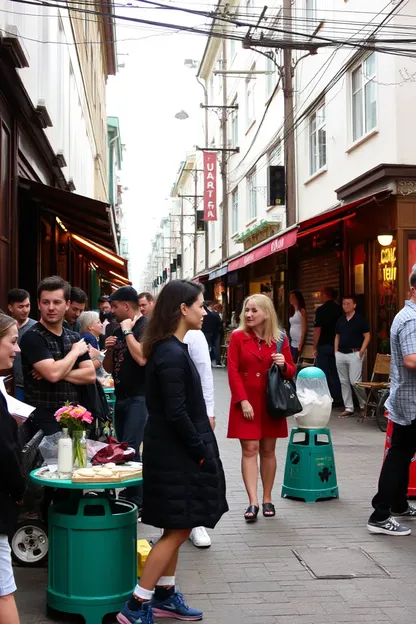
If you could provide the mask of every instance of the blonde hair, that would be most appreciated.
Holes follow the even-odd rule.
[[[5,314],[0,309],[0,340],[5,337],[9,330],[12,326],[16,325],[16,320],[11,317]]]
[[[80,333],[87,333],[90,326],[95,322],[99,321],[99,316],[98,312],[92,311],[85,311],[80,314],[79,321]]]
[[[243,304],[240,320],[239,330],[249,334],[250,328],[247,326],[245,312],[248,302],[253,301],[257,307],[263,311],[265,315],[265,323],[264,340],[270,347],[273,341],[274,342],[281,338],[282,332],[273,303],[270,298],[263,294],[254,294],[246,298]]]

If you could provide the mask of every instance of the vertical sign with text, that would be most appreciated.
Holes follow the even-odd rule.
[[[217,221],[217,200],[216,196],[217,186],[217,156],[215,152],[205,152],[204,150],[203,157],[204,187],[204,221]]]

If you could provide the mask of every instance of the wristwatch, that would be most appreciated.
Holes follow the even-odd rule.
[[[125,336],[129,336],[127,335],[133,334],[132,330],[123,330],[123,335]]]

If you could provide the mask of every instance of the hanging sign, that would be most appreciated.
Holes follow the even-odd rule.
[[[217,156],[215,152],[204,152],[203,155],[204,189],[204,221],[216,221],[217,219]]]

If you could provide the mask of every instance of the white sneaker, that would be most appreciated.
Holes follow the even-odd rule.
[[[190,539],[194,545],[198,548],[209,548],[211,545],[211,540],[205,528],[203,527],[196,527],[191,531]]]

